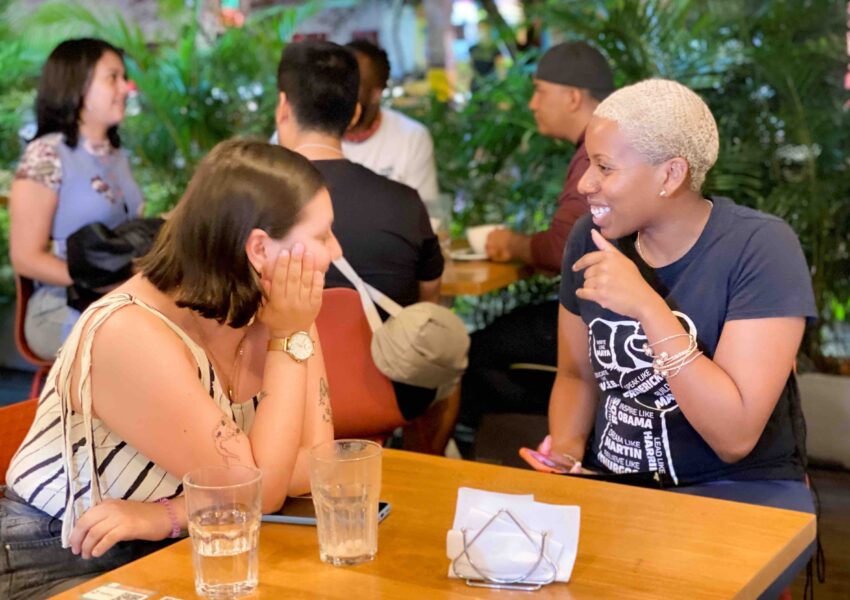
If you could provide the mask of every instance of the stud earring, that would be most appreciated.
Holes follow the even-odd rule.
[[[659,196],[664,197],[666,197],[666,190],[662,189],[659,193]]]

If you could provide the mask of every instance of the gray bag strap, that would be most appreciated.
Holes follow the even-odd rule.
[[[404,308],[387,296],[369,284],[362,280],[343,256],[333,261],[334,266],[351,282],[359,293],[366,317],[373,332],[382,326],[382,321],[374,304],[376,304],[393,317]]]

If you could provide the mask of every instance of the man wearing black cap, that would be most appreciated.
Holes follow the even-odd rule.
[[[539,61],[534,80],[535,91],[529,104],[541,134],[576,144],[576,151],[569,165],[558,207],[548,230],[529,235],[506,229],[495,230],[487,237],[486,252],[494,261],[519,261],[549,273],[560,273],[565,243],[575,222],[588,211],[587,200],[577,191],[577,184],[588,167],[589,161],[584,145],[584,132],[596,107],[614,89],[612,71],[605,58],[587,43],[578,41],[559,44],[549,49]],[[463,381],[460,423],[475,427],[484,412],[545,412],[552,377],[529,376],[527,372],[511,371],[510,366],[519,362],[555,366],[557,357],[557,301],[548,301],[537,305],[523,307],[501,318],[485,329],[473,334],[468,369]]]
[[[549,229],[532,235],[526,235],[506,229],[493,231],[488,238],[486,248],[490,259],[498,261],[518,260],[535,267],[552,272],[559,272],[565,243],[573,224],[588,210],[586,199],[575,189],[589,162],[584,146],[584,132],[596,107],[613,89],[612,72],[605,58],[596,50],[584,42],[570,42],[554,46],[545,53],[538,64],[534,81],[535,91],[529,104],[541,134],[558,139],[565,139],[576,145],[576,150],[568,168],[565,184]]]

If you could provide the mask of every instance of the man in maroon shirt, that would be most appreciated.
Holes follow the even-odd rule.
[[[576,151],[569,165],[558,207],[548,230],[529,235],[507,229],[495,230],[488,237],[485,250],[491,259],[497,261],[520,261],[546,272],[559,273],[565,244],[573,225],[588,209],[587,201],[577,190],[577,184],[590,163],[584,145],[584,132],[596,107],[614,88],[612,72],[605,58],[591,46],[582,41],[554,45],[540,58],[534,80],[535,91],[529,104],[541,134],[576,144]],[[460,423],[474,428],[484,412],[546,412],[552,382],[551,375],[510,370],[510,366],[517,363],[530,363],[555,366],[557,356],[557,300],[553,300],[515,310],[472,336],[468,370],[463,380]]]
[[[486,247],[489,257],[496,261],[520,261],[540,269],[556,273],[560,271],[563,252],[568,235],[573,225],[588,209],[587,201],[577,190],[578,182],[590,163],[584,147],[584,132],[596,107],[613,89],[612,73],[604,56],[583,41],[556,45],[545,53],[538,64],[534,82],[535,91],[529,104],[540,133],[549,137],[567,140],[576,145],[576,150],[568,168],[563,190],[549,229],[532,235],[527,235],[506,229],[493,231],[488,237]]]

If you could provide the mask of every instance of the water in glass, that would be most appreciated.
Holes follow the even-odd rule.
[[[212,598],[231,598],[253,592],[258,585],[257,558],[260,518],[258,513],[238,504],[230,506],[213,507],[192,514],[189,520],[189,528],[194,548],[193,554],[196,591],[200,595]]]
[[[373,559],[377,551],[377,521],[378,504],[375,492],[364,484],[316,486],[313,490],[313,499],[317,514],[320,557],[322,561],[337,566],[358,564]]]

